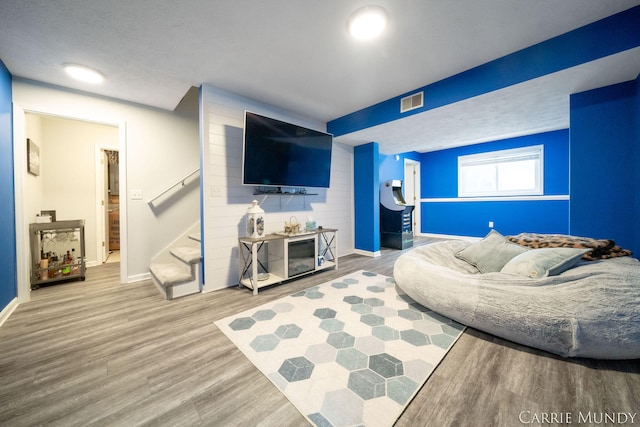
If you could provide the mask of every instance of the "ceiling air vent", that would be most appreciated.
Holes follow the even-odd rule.
[[[423,92],[419,92],[408,96],[401,99],[401,108],[400,112],[402,113],[418,108],[423,107]]]

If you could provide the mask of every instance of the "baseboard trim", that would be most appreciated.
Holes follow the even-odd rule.
[[[360,255],[372,257],[379,257],[381,256],[381,252],[379,251],[372,252],[370,251],[366,251],[358,249],[354,249],[353,253]]]
[[[19,299],[15,298],[14,299],[10,301],[7,305],[0,313],[0,328],[4,323],[18,306],[19,306],[18,300]]]
[[[151,274],[152,273],[148,272],[142,274],[130,276],[127,277],[127,283],[134,283],[147,280],[151,280]]]
[[[88,268],[98,266],[102,264],[103,263],[99,263],[95,260],[87,260],[85,264],[86,268]]]
[[[462,236],[431,233],[420,233],[419,236],[423,237],[434,238],[454,240],[458,240],[477,241],[483,239],[480,237]]]

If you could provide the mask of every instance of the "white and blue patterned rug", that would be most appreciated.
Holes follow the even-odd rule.
[[[402,293],[391,278],[364,271],[359,271],[344,277],[220,320],[215,323],[261,372],[265,374],[311,423],[317,426],[391,426],[464,330],[464,326],[424,308]]]

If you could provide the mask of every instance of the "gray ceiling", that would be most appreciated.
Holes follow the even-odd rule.
[[[1,0],[0,5],[0,57],[14,76],[172,110],[191,87],[206,83],[322,121],[328,121],[439,80],[640,4],[640,0],[356,0],[291,1],[287,0],[109,0]],[[382,152],[424,151],[559,128],[568,127],[568,93],[632,79],[640,73],[640,52],[635,49],[599,61],[387,124],[338,138],[343,143],[356,144],[377,140]],[[372,2],[386,8],[391,20],[385,36],[372,42],[357,42],[348,36],[345,23],[353,11]],[[91,86],[69,80],[60,64],[68,62],[82,63],[100,70],[108,77],[101,86]]]

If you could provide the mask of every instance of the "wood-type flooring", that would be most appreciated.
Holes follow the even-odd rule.
[[[213,321],[361,269],[392,276],[394,261],[403,251],[384,249],[377,259],[354,254],[340,258],[340,269],[321,272],[294,281],[260,290],[256,297],[247,289],[237,287],[165,301],[150,281],[120,285],[118,262],[87,269],[87,281],[59,284],[32,291],[32,301],[19,306],[0,329],[0,426],[306,426],[307,421],[216,327]],[[640,361],[604,361],[562,358],[524,347],[469,328],[459,339],[395,424],[401,426],[631,425],[640,423]],[[607,416],[615,416],[615,423],[596,423]],[[416,238],[416,244],[428,244],[430,239]]]

